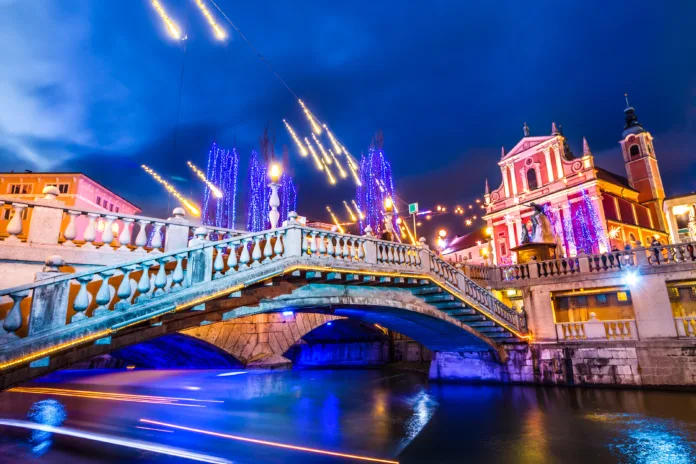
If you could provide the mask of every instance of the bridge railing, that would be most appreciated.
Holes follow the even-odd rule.
[[[184,247],[199,224],[191,223],[184,218],[185,214],[183,208],[175,208],[172,218],[165,219],[80,208],[66,205],[55,199],[55,187],[46,187],[45,197],[32,201],[19,200],[8,197],[0,197],[0,245],[39,244],[108,252],[156,253]],[[244,233],[233,229],[209,227],[210,232],[217,238],[231,237]]]
[[[205,282],[232,276],[245,270],[286,258],[300,260],[309,258],[308,264],[314,264],[316,258],[338,269],[343,262],[349,268],[369,272],[381,271],[416,276],[433,274],[478,309],[522,332],[526,331],[526,320],[523,313],[508,307],[495,298],[492,294],[426,248],[380,240],[370,236],[356,236],[303,227],[292,220],[287,227],[242,235],[211,242],[206,237],[209,231],[202,227],[195,230],[196,236],[185,249],[143,256],[133,260],[88,271],[66,274],[58,272],[58,263],[47,262],[48,267],[36,282],[0,291],[0,301],[12,300],[0,305],[0,316],[4,315],[0,337],[0,354],[4,345],[19,339],[55,330],[93,318],[128,312],[159,297],[178,292]]]

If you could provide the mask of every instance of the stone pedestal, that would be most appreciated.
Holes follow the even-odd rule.
[[[548,260],[556,258],[556,243],[527,243],[510,249],[510,250],[517,253],[517,260],[518,264],[523,264],[531,262],[535,262]]]

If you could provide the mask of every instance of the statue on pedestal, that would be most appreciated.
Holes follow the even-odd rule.
[[[688,231],[689,241],[696,241],[696,206],[692,205],[689,210]]]
[[[531,218],[532,224],[532,228],[531,241],[535,243],[555,243],[556,241],[554,237],[550,221],[544,212],[541,206],[531,202],[531,206],[535,209],[535,211]]]

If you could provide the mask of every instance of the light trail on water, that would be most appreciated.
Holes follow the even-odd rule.
[[[376,458],[365,456],[336,452],[286,444],[282,443],[256,439],[234,435],[226,434],[183,426],[141,418],[140,422],[172,428],[197,433],[223,438],[257,444],[293,450],[346,458],[372,462],[391,464],[399,464],[398,461]]]
[[[207,407],[199,404],[187,404],[178,402],[183,401],[199,403],[224,403],[224,401],[216,400],[204,400],[192,398],[166,397],[159,396],[139,395],[124,394],[94,391],[47,388],[16,387],[7,391],[9,392],[31,394],[39,394],[61,396],[117,401],[154,404],[158,404],[191,407]]]

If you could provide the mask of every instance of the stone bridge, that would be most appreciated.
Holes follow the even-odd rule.
[[[282,355],[284,348],[301,337],[299,326],[307,331],[321,319],[346,316],[373,322],[407,335],[435,351],[486,351],[501,362],[507,354],[502,345],[530,341],[525,312],[504,305],[490,293],[425,247],[378,240],[370,236],[355,236],[302,227],[293,216],[286,227],[213,241],[207,240],[207,231],[199,228],[187,248],[147,254],[136,259],[68,275],[50,267],[33,283],[0,290],[0,297],[12,300],[0,306],[2,329],[0,336],[0,389],[7,387],[85,359],[165,334],[186,329],[202,339],[222,332],[225,324],[245,316],[266,315],[267,330],[256,334],[228,333],[223,346],[247,363]]]

